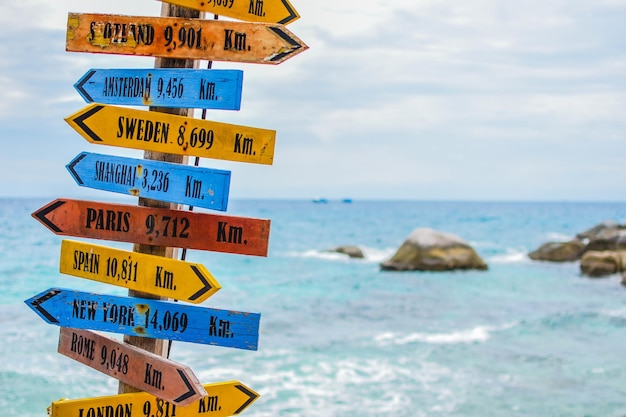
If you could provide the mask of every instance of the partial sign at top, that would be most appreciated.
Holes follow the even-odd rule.
[[[290,4],[288,0],[161,0],[168,3],[192,9],[230,17],[237,19],[256,22],[277,23],[286,25],[296,20],[300,17],[294,7]]]
[[[283,25],[276,24],[159,17],[142,17],[114,15],[69,13],[66,37],[66,51],[161,57],[165,58],[209,60],[269,64],[278,64],[307,49],[306,45]]]

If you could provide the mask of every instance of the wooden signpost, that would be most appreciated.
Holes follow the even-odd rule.
[[[103,373],[177,405],[188,405],[207,395],[201,383],[190,368],[154,354],[138,348],[101,335],[92,331],[66,328],[60,328],[58,352]]]
[[[90,69],[74,86],[89,105],[65,119],[89,143],[146,151],[142,160],[81,152],[67,167],[78,185],[140,197],[138,207],[58,198],[31,215],[56,234],[134,243],[134,252],[70,240],[61,242],[60,272],[129,289],[129,298],[52,288],[25,301],[46,322],[61,326],[58,352],[119,380],[119,395],[89,399],[54,401],[48,411],[51,417],[218,417],[238,415],[260,396],[238,381],[202,385],[190,369],[167,359],[169,343],[173,340],[252,350],[257,350],[260,314],[197,307],[165,301],[171,299],[200,303],[222,288],[203,265],[175,259],[178,248],[207,250],[267,257],[270,221],[190,212],[192,206],[226,211],[231,172],[187,166],[189,156],[271,165],[273,161],[276,131],[196,119],[189,117],[192,108],[234,110],[240,109],[243,72],[231,70],[196,70],[198,60],[279,64],[309,48],[283,25],[300,17],[288,0],[165,0],[160,17],[68,13],[66,51],[157,57],[154,69]],[[123,343],[86,329],[125,334]],[[110,105],[151,106],[149,112]],[[199,19],[201,11],[216,13],[215,20]],[[253,23],[216,20],[219,14]],[[191,206],[189,212],[179,210],[183,204]]]
[[[68,199],[57,199],[36,211],[31,215],[54,233],[58,235],[136,243],[150,245],[175,247],[267,257],[270,231],[270,220],[238,217],[177,210]]]
[[[257,350],[260,314],[206,308],[179,303],[146,299],[94,294],[66,289],[51,288],[25,301],[28,306],[50,324],[78,329],[87,329],[145,337],[196,343],[250,350]]]
[[[241,20],[257,22],[278,23],[286,25],[294,21],[300,17],[294,7],[290,4],[288,0],[161,0],[171,4],[174,4],[192,9],[230,17]]]
[[[148,294],[196,303],[201,303],[219,290],[221,286],[203,265],[152,255],[133,252],[75,241],[63,240],[61,244],[60,271],[61,273],[139,291]]]
[[[271,165],[273,161],[276,131],[216,122],[163,113],[99,104],[91,104],[66,118],[67,123],[90,143],[180,155],[186,155],[224,160]]]
[[[221,211],[227,211],[231,172],[227,171],[156,161],[129,158],[83,152],[71,161],[66,167],[78,185],[95,189],[170,202],[176,202]]]
[[[177,406],[145,392],[131,393],[102,397],[74,400],[60,400],[52,403],[50,410],[50,417],[88,417],[92,416],[137,417],[200,417],[204,416],[217,417],[225,417],[238,415],[248,408],[260,395],[237,380],[203,385],[208,395],[187,406]]]
[[[195,60],[207,60],[270,64],[278,64],[307,49],[306,45],[283,25],[279,24],[257,23],[175,18],[69,13],[66,37],[66,51],[161,57]]]
[[[166,107],[173,108],[195,108],[229,110],[239,110],[241,103],[243,75],[243,71],[239,70],[158,69],[91,69],[73,86],[88,104],[94,102],[105,104]]]

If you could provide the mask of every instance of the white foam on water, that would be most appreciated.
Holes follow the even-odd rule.
[[[507,325],[498,327],[490,326],[477,326],[470,329],[455,331],[444,333],[419,333],[401,334],[389,332],[378,335],[374,340],[382,346],[397,345],[404,345],[413,343],[444,344],[468,344],[481,342],[485,342],[491,338],[492,333],[510,328],[515,324],[509,324]]]
[[[530,261],[528,257],[528,251],[524,248],[507,248],[504,254],[499,254],[493,256],[488,259],[488,263],[505,264],[512,264],[525,263]]]

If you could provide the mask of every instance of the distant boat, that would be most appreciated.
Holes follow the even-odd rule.
[[[352,199],[348,198],[344,198],[342,201],[342,203],[352,203],[353,201]]]
[[[319,197],[312,199],[313,203],[321,203],[325,204],[329,202],[328,201],[326,198]]]

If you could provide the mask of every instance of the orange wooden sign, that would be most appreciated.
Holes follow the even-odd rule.
[[[229,216],[177,210],[68,199],[57,199],[33,213],[32,216],[57,235],[108,240],[160,246],[174,247],[259,256],[267,256],[269,240],[270,220]]]
[[[115,15],[69,13],[66,37],[66,51],[162,57],[168,58],[225,61],[270,64],[278,64],[307,49],[306,45],[283,25],[277,24],[158,17],[142,17]]]
[[[115,378],[136,388],[178,405],[188,405],[208,395],[205,389],[190,368],[131,345],[125,344],[92,331],[67,328],[61,328],[58,348],[58,352],[105,374]]]

